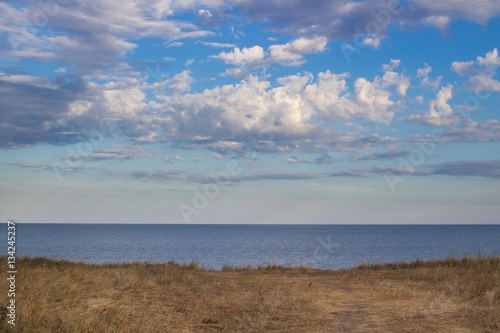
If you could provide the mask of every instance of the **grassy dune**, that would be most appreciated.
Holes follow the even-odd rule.
[[[108,265],[94,265],[41,258],[18,258],[17,291],[17,324],[14,330],[6,321],[6,312],[8,281],[4,278],[0,280],[0,329],[5,332],[432,332],[500,332],[500,257],[469,256],[465,257],[407,263],[365,264],[346,270],[320,270],[303,267],[288,268],[272,265],[261,267],[225,267],[220,271],[205,270],[196,263],[182,264],[171,262],[163,264],[140,263]],[[7,272],[6,257],[1,257],[2,270]]]

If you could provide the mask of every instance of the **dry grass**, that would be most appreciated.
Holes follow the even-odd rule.
[[[0,279],[0,329],[5,332],[500,332],[500,257],[469,256],[462,258],[455,258],[407,263],[363,264],[351,269],[331,271],[300,267],[285,268],[277,265],[254,267],[224,267],[220,272],[203,269],[198,263],[180,264],[172,262],[162,264],[136,263],[131,264],[95,265],[39,258],[18,258],[17,291],[17,324],[15,329],[6,323],[5,308],[7,301],[7,279]],[[3,272],[7,271],[6,257],[1,257]]]

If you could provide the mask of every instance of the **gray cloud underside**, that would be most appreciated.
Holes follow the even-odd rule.
[[[294,172],[259,172],[251,174],[241,174],[230,177],[229,183],[237,183],[250,181],[273,180],[297,180],[340,177],[364,177],[380,175],[397,176],[420,176],[443,175],[458,177],[480,177],[500,179],[500,160],[461,160],[459,161],[450,161],[439,164],[431,165],[425,165],[414,168],[410,168],[402,165],[389,167],[385,166],[375,166],[368,168],[314,174],[302,172],[298,173]],[[194,182],[204,184],[217,182],[212,177],[187,173],[186,170],[178,169],[171,169],[169,170],[162,170],[148,171],[138,170],[126,173],[119,173],[103,170],[99,170],[111,176],[119,177],[128,176],[138,180],[147,181],[179,181]],[[16,163],[3,163],[8,165],[36,170],[53,170],[53,166],[44,164]],[[64,167],[61,171],[76,172],[84,171],[83,167],[75,168]]]
[[[402,166],[396,167],[386,167],[378,166],[371,169],[372,173],[390,175],[407,176],[411,175],[420,176],[438,175],[459,176],[465,177],[470,176],[493,178],[500,179],[500,160],[462,160],[460,161],[450,161],[435,165],[425,165],[420,167],[412,168]]]
[[[402,167],[388,167],[376,166],[369,168],[315,174],[307,173],[279,172],[263,172],[237,175],[230,178],[230,183],[237,183],[249,181],[274,180],[297,180],[340,177],[365,177],[377,175],[410,176],[410,175],[419,176],[444,175],[460,177],[471,176],[500,179],[500,160],[465,160],[461,161],[452,161],[434,165],[426,165],[413,169],[409,169]],[[179,176],[182,172],[175,170],[157,173],[149,172],[142,174],[145,179],[152,180],[163,180],[180,179]],[[194,182],[205,184],[215,182],[213,178],[186,174],[184,180]]]
[[[387,151],[389,152],[377,153],[372,153],[362,157],[357,160],[361,161],[380,160],[385,160],[389,159],[390,160],[394,160],[400,157],[407,157],[410,153],[406,151]]]
[[[284,34],[302,34],[327,36],[331,39],[348,39],[358,35],[379,36],[385,34],[389,26],[394,25],[406,26],[413,24],[422,24],[434,26],[442,29],[448,24],[450,20],[464,18],[485,25],[489,19],[496,16],[500,13],[500,2],[493,0],[477,0],[463,1],[449,0],[435,1],[429,0],[399,1],[385,1],[369,0],[361,1],[339,0],[322,0],[304,1],[300,0],[280,1],[256,0],[238,0],[240,10],[247,16],[255,20],[268,22],[275,31]]]
[[[77,141],[81,137],[82,125],[88,125],[82,121],[78,127],[74,127],[70,124],[57,121],[65,118],[70,103],[79,98],[78,93],[61,86],[53,89],[26,84],[17,84],[0,80],[0,143],[2,147],[13,147],[38,144],[42,143],[57,144]]]

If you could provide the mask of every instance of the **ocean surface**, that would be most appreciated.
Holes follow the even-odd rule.
[[[307,264],[313,267],[334,269],[348,267],[364,262],[390,261],[435,258],[451,255],[461,256],[465,254],[500,254],[500,225],[222,225],[80,224],[27,224],[17,223],[16,228],[16,255],[44,256],[96,263],[108,263],[137,261],[164,262],[172,260],[182,262],[199,261],[209,269],[220,269],[223,264],[235,265],[275,263],[285,265]],[[0,247],[7,253],[7,237],[1,237]]]

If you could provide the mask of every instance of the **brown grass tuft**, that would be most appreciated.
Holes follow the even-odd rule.
[[[288,267],[272,264],[260,266],[225,266],[219,271],[206,270],[199,262],[183,263],[170,262],[159,264],[145,262],[97,265],[38,257],[34,258],[18,258],[17,291],[16,299],[17,317],[15,329],[6,323],[7,279],[0,280],[0,330],[5,332],[260,332],[500,332],[500,256],[477,256],[451,257],[435,260],[387,263],[361,264],[354,268],[333,271],[316,269],[305,266]],[[1,260],[2,271],[7,271],[5,255]]]

